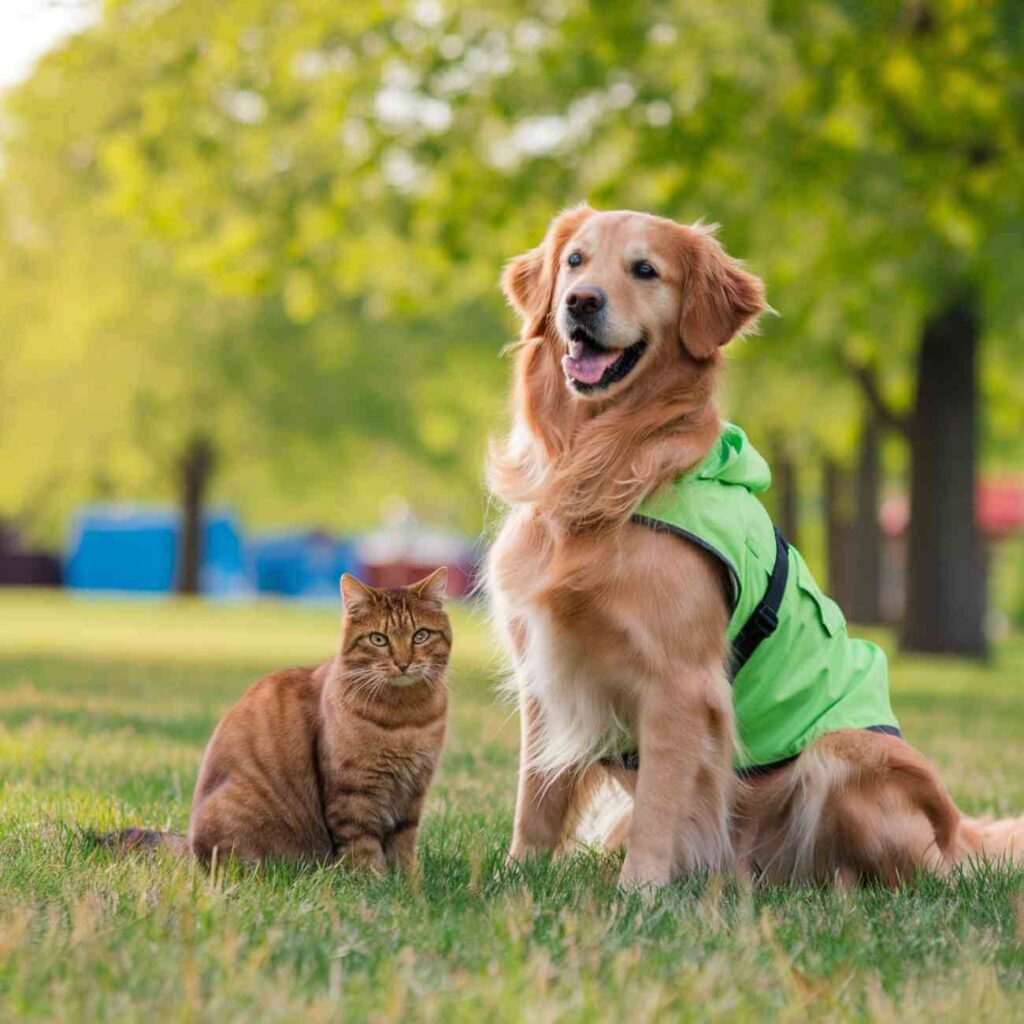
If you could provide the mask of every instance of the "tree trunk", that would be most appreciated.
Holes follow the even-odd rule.
[[[851,550],[852,535],[849,504],[850,481],[849,474],[832,458],[826,457],[824,465],[824,497],[826,528],[826,550],[828,566],[828,590],[830,595],[846,612],[849,608],[852,600],[852,580],[854,575],[855,563]]]
[[[833,459],[827,456],[824,461],[823,476],[826,554],[829,595],[842,606],[841,593],[843,584],[841,558],[841,525],[839,519],[839,467]]]
[[[773,488],[776,492],[776,503],[777,525],[789,543],[799,548],[799,491],[797,471],[794,461],[781,443],[777,442],[773,446]]]
[[[870,408],[866,410],[861,434],[855,482],[855,512],[852,527],[852,544],[856,558],[856,570],[850,582],[849,617],[857,623],[876,624],[883,622],[881,603],[883,538],[879,520],[881,468],[881,426],[877,414]]]
[[[983,656],[987,648],[985,626],[986,591],[983,548],[975,517],[975,487],[978,407],[977,376],[979,323],[974,295],[956,297],[926,322],[918,356],[916,401],[911,422],[911,482],[908,551],[907,600],[901,637],[905,650]]]
[[[203,554],[203,514],[207,493],[215,462],[215,453],[211,440],[204,435],[196,434],[188,439],[179,462],[179,487],[181,519],[177,574],[177,591],[186,595],[197,595],[200,589],[200,572]]]

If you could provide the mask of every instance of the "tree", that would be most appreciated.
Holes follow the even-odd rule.
[[[799,49],[802,65],[818,67],[811,107],[822,116],[817,144],[805,151],[863,232],[852,258],[863,261],[886,251],[898,255],[899,285],[889,302],[915,311],[915,340],[899,345],[904,361],[913,361],[917,389],[910,426],[912,510],[906,620],[901,638],[909,649],[979,654],[985,652],[983,560],[973,509],[978,434],[977,370],[981,337],[1020,348],[1020,333],[1001,339],[982,325],[1003,319],[991,280],[1021,277],[1021,254],[1005,260],[1005,234],[1019,232],[1024,215],[1024,199],[1019,184],[1024,144],[1022,16],[1018,5],[993,3],[962,5],[934,0],[884,10],[869,4],[832,8],[792,5],[783,22]]]
[[[119,131],[153,112],[140,85],[146,80],[146,61],[118,35],[116,22],[103,22],[42,61],[32,78],[8,97],[0,204],[2,313],[5,335],[0,372],[5,401],[0,438],[5,470],[0,485],[0,509],[31,520],[36,532],[54,539],[74,505],[87,497],[174,496],[182,506],[182,589],[196,588],[202,511],[212,496],[236,501],[256,523],[310,518],[351,527],[373,522],[386,495],[415,491],[422,511],[472,528],[480,522],[475,503],[484,430],[472,424],[492,418],[499,389],[484,387],[494,353],[484,353],[474,333],[501,311],[474,308],[448,309],[449,336],[439,347],[419,316],[388,318],[366,307],[361,294],[336,294],[313,310],[293,285],[278,291],[213,286],[192,271],[171,237],[140,232],[109,191],[109,167],[117,162]]]
[[[241,304],[261,359],[238,358],[246,388],[261,381],[261,363],[300,366],[316,380],[342,336],[360,339],[360,355],[347,354],[345,398],[371,395],[355,428],[413,455],[416,466],[458,467],[463,497],[475,493],[456,420],[482,433],[502,378],[492,356],[503,321],[493,285],[501,262],[535,242],[557,207],[585,197],[600,206],[634,206],[684,219],[720,218],[727,248],[748,258],[783,317],[736,357],[732,395],[744,395],[744,418],[797,454],[821,448],[853,460],[870,366],[883,430],[911,408],[912,551],[927,551],[938,580],[957,576],[955,548],[973,565],[978,542],[964,497],[981,453],[993,453],[996,419],[949,438],[945,456],[960,467],[952,475],[927,469],[949,385],[933,380],[938,364],[922,356],[929,337],[950,339],[953,326],[978,325],[955,344],[979,348],[980,389],[1009,408],[1020,399],[984,367],[1021,356],[1019,301],[1024,265],[1020,249],[1024,14],[1011,0],[908,0],[886,4],[841,0],[620,3],[373,3],[341,5],[325,0],[225,0],[214,9],[195,0],[166,5],[120,0],[68,54],[86,91],[100,66],[116,67],[113,110],[96,119],[87,170],[98,201],[133,244],[158,246],[182,287],[194,287],[215,310]],[[972,596],[960,607],[935,596],[926,573],[911,571],[910,598],[917,618],[903,638],[910,647],[980,652],[984,601],[978,573],[960,579]],[[431,366],[407,341],[429,337],[429,355],[473,378],[474,387],[443,389],[442,411],[416,382]],[[308,400],[295,418],[320,449],[336,423],[329,408]],[[295,398],[282,389],[266,408],[271,424],[292,419]],[[872,445],[861,448],[868,495]],[[388,395],[378,395],[384,360]]]

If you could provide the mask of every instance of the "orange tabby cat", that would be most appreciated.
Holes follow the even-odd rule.
[[[204,754],[193,802],[186,848],[201,861],[233,857],[249,863],[274,858],[320,862],[341,859],[378,870],[391,863],[412,865],[423,802],[441,754],[446,728],[447,694],[445,678],[451,643],[450,622],[442,606],[447,572],[442,568],[417,584],[401,589],[372,589],[348,574],[341,581],[345,611],[341,649],[337,656],[314,669],[288,669],[270,675],[253,685],[220,722]],[[184,851],[186,837],[129,829],[116,839],[121,849],[159,844]]]

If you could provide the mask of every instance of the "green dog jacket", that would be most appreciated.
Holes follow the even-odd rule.
[[[867,729],[899,735],[898,723],[889,703],[887,657],[875,643],[849,637],[844,616],[836,603],[824,595],[798,551],[784,542],[757,496],[771,485],[771,469],[738,426],[726,424],[711,451],[700,464],[641,502],[632,520],[649,528],[682,536],[713,554],[726,568],[731,585],[732,610],[727,633],[734,652],[733,698],[738,737],[735,768],[745,774],[791,759],[823,735],[841,729]],[[764,620],[766,602],[778,606],[768,611],[766,629]],[[780,592],[770,601],[773,585]]]

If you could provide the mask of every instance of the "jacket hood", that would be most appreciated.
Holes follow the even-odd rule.
[[[760,493],[768,489],[771,483],[771,471],[766,461],[754,447],[740,427],[730,423],[725,423],[716,443],[697,469],[697,476],[702,479],[714,479],[723,483],[742,486],[754,493]]]

